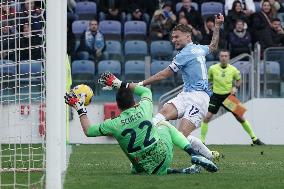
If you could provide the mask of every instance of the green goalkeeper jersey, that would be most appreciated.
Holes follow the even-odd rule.
[[[133,93],[141,97],[139,104],[122,112],[117,118],[113,119],[109,119],[100,124],[96,124],[91,126],[88,130],[87,135],[90,137],[110,135],[116,138],[120,146],[125,153],[136,168],[142,172],[151,173],[165,160],[166,154],[166,147],[160,139],[159,141],[159,137],[157,129],[152,123],[153,112],[152,95],[151,90],[145,87],[141,86],[136,86]]]

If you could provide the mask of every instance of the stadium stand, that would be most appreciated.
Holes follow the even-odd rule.
[[[113,60],[103,60],[98,63],[98,75],[100,75],[105,72],[110,72],[114,74],[115,76],[120,77],[121,77],[121,63],[119,61]]]
[[[148,47],[146,42],[144,41],[134,40],[130,40],[132,41],[126,41],[124,46],[125,58],[126,62],[128,60],[143,60],[146,58],[144,57],[148,55]]]
[[[97,12],[97,8],[96,3],[92,2],[78,2],[76,5],[75,11],[77,15],[78,15],[80,20],[83,20],[96,18]]]
[[[145,40],[147,35],[147,26],[145,22],[143,21],[127,21],[124,25],[124,36],[125,40],[136,39],[136,40],[138,39]]]
[[[128,82],[137,82],[141,81],[145,79],[145,63],[144,61],[136,60],[133,60],[125,62],[125,80]]]
[[[108,40],[110,41],[106,41],[106,51],[105,49],[106,55],[106,59],[111,60],[115,60],[122,61],[123,59],[122,47],[120,42],[118,41],[112,40]]]
[[[143,21],[124,21],[120,19],[108,20],[106,19],[99,22],[99,30],[104,34],[106,42],[106,47],[103,60],[95,64],[99,67],[96,70],[96,77],[101,73],[105,71],[114,71],[116,75],[124,78],[128,81],[140,81],[136,78],[144,78],[145,68],[145,56],[150,56],[151,66],[151,75],[156,66],[162,68],[162,65],[155,65],[153,69],[153,63],[160,62],[170,62],[176,53],[173,48],[171,41],[165,40],[151,41],[151,38],[149,34],[149,24]],[[88,28],[89,20],[92,18],[98,18],[98,13],[103,11],[100,6],[101,1],[95,0],[97,1],[78,1],[73,13],[72,13],[80,19],[80,20],[73,19],[72,27],[73,32],[77,39],[84,30]],[[204,19],[209,16],[219,13],[219,12],[224,13],[224,1],[214,0],[216,1],[197,1],[191,2],[191,6],[201,14]],[[267,60],[275,61],[280,60],[280,76],[283,75],[284,65],[281,61],[282,61],[283,56],[276,53],[270,53]],[[181,8],[183,3],[180,1],[171,1],[172,9],[174,9],[177,14]],[[253,38],[251,45],[252,49],[256,41],[253,28],[252,27],[252,23],[248,23],[248,30]],[[234,64],[241,67],[239,68],[246,73],[250,67],[242,65],[247,61],[241,61]],[[90,58],[87,53],[81,52],[75,59],[86,60]],[[277,16],[281,21],[282,25],[284,24],[283,7],[278,10]],[[175,75],[175,85],[182,84],[182,79],[179,73]],[[212,61],[206,61],[207,68],[216,62],[217,56],[212,56]],[[227,28],[224,29],[222,40],[227,41],[229,38]],[[256,8],[256,12],[261,11],[261,5],[260,1],[254,1]],[[157,5],[156,10],[161,10],[165,2],[161,0],[159,7]],[[225,44],[220,48],[229,48],[229,44]],[[151,21],[152,13],[145,11],[149,15]],[[253,18],[255,14],[251,14],[249,20]],[[75,46],[79,45],[78,39]],[[176,15],[178,19],[180,15]],[[202,27],[198,29],[203,29],[203,25]]]
[[[72,62],[72,66],[71,70],[72,74],[73,85],[85,83],[86,84],[92,84],[94,83],[95,75],[95,65],[93,61],[85,60],[77,60]]]
[[[183,6],[182,2],[180,2],[176,4],[176,10],[175,8],[176,12],[179,12],[182,6]],[[194,9],[198,11],[199,9],[199,7],[197,3],[196,2],[192,2],[191,5],[193,8],[194,6]]]
[[[150,49],[150,53],[153,60],[170,60],[172,57],[173,52],[173,48],[171,42],[169,41],[159,40],[161,41],[155,41],[151,42]]]
[[[121,29],[122,27],[120,22],[119,21],[111,20],[107,20],[99,22],[99,29],[104,35],[106,40],[121,40]]]
[[[74,21],[72,24],[72,30],[76,37],[77,38],[79,38],[82,33],[87,29],[89,25],[89,21],[85,20],[76,20],[78,21]]]
[[[220,13],[223,13],[224,11],[224,7],[222,3],[218,2],[205,2],[201,4],[201,14],[202,16],[206,16],[206,17]]]

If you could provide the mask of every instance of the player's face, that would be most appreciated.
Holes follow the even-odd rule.
[[[222,52],[221,50],[219,57],[220,63],[223,65],[225,65],[229,63],[230,57],[229,53],[227,52]]]
[[[176,50],[180,50],[186,46],[187,44],[191,42],[191,37],[189,33],[182,32],[178,30],[177,31],[173,31],[172,36],[172,42]]]

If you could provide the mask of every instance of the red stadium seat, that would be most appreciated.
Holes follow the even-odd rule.
[[[118,115],[119,117],[120,111],[118,108],[116,103],[105,103],[104,106],[104,120],[117,117]]]

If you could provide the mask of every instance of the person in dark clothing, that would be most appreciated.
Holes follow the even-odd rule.
[[[37,34],[32,34],[30,30],[30,26],[31,27],[28,23],[25,23],[23,26],[23,31],[20,36],[20,41],[19,46],[20,48],[19,53],[17,59],[20,60],[28,60],[32,59],[33,60],[37,60],[42,59],[43,55],[43,47],[42,38]]]
[[[273,46],[273,42],[271,32],[271,20],[273,19],[272,14],[272,10],[270,2],[268,0],[264,0],[266,1],[263,1],[261,11],[259,12],[254,14],[252,18],[252,31],[253,41],[254,43],[258,41],[260,43],[262,50],[269,47]]]
[[[209,45],[211,41],[213,34],[213,30],[215,26],[214,19],[213,17],[208,17],[205,22],[204,25],[205,26],[201,28],[202,40],[200,42],[201,45]],[[219,49],[223,49],[227,47],[227,41],[225,39],[225,35],[223,30],[221,28],[220,31],[220,39],[218,47]],[[206,59],[209,61],[215,60],[215,55],[211,54],[210,54],[206,56]]]
[[[105,49],[105,42],[103,34],[99,31],[98,27],[98,23],[97,20],[94,19],[90,21],[89,25],[89,29],[88,29],[83,33],[82,34],[80,40],[80,45],[77,51],[77,53],[80,58],[81,54],[79,53],[83,51],[88,52],[89,56],[90,59],[94,60],[102,57],[104,49]]]
[[[234,30],[236,23],[237,20],[243,20],[245,25],[245,29],[247,29],[248,22],[249,20],[245,13],[243,11],[242,7],[241,2],[237,0],[236,2],[235,0],[232,6],[232,10],[229,10],[228,15],[226,18],[226,23],[225,27],[228,32],[229,30],[229,32]]]
[[[273,46],[277,47],[278,46],[284,46],[284,30],[281,25],[281,22],[279,18],[274,18],[272,21],[272,32]]]
[[[181,17],[185,17],[192,26],[197,29],[201,29],[203,26],[203,21],[201,16],[199,12],[194,9],[195,8],[191,6],[191,0],[182,0],[183,4],[180,10],[177,15],[178,15],[178,20]]]
[[[40,4],[37,3],[33,1],[27,0],[24,1],[26,2],[22,4],[21,10],[18,14],[19,23],[22,25],[29,22],[29,18],[31,17],[31,31],[33,32],[37,32],[39,33],[43,26],[43,19],[42,21],[43,16],[45,16]]]
[[[242,20],[237,20],[235,25],[235,29],[229,33],[229,44],[231,55],[231,57],[234,57],[240,54],[245,53],[250,53],[251,49],[251,37],[249,32],[244,27],[244,21]]]
[[[131,4],[127,10],[127,15],[126,20],[129,21],[143,21],[147,23],[148,25],[150,21],[150,19],[149,15],[142,10],[139,6],[138,4],[134,3],[132,4]]]
[[[99,17],[100,21],[105,20],[117,20],[123,22],[124,22],[126,18],[125,11],[125,1],[123,0],[105,0],[100,2],[100,10],[102,10],[103,11],[99,13]]]
[[[133,4],[137,5],[142,12],[145,13],[149,14],[149,15],[151,19],[156,9],[157,10],[159,7],[159,0],[127,0],[127,5],[131,5]]]

